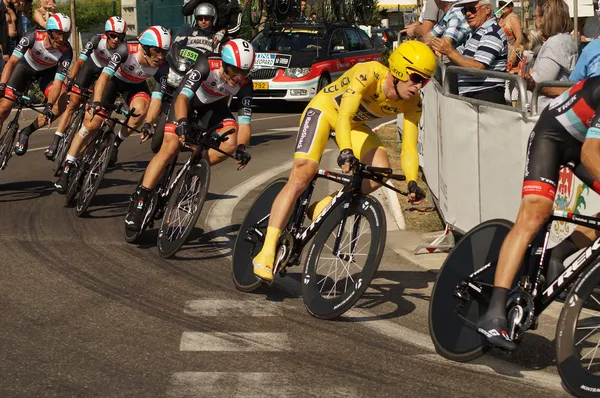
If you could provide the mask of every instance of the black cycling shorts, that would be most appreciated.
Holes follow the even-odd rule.
[[[563,129],[554,129],[550,128],[539,131],[534,130],[529,137],[525,166],[524,180],[522,188],[522,196],[529,195],[537,195],[542,196],[554,201],[559,175],[560,167],[571,161],[578,165],[583,144]]]
[[[31,81],[36,81],[47,99],[49,93],[52,88],[57,68],[57,66],[41,71],[37,71],[32,68],[25,62],[19,62],[13,70],[11,76],[8,81],[5,92],[5,97],[11,100],[15,100],[16,96],[13,92],[23,93],[27,90],[28,86]]]
[[[149,88],[146,82],[136,83],[128,83],[114,77],[109,80],[109,81],[105,87],[101,101],[101,106],[105,107],[109,105],[113,105],[119,94],[123,95],[123,100],[128,106],[136,97],[141,97],[145,98],[149,101],[151,101],[151,97]]]
[[[203,104],[195,95],[188,104],[188,112],[187,119],[200,131],[206,131],[213,128],[220,123],[224,126],[216,131],[221,134],[232,129],[238,130],[238,126],[233,115],[228,106],[227,98],[208,104]],[[174,105],[175,101],[173,101],[165,127],[164,133],[175,134],[175,116]]]
[[[95,64],[91,58],[88,58],[78,72],[76,77],[75,77],[71,91],[77,94],[81,94],[81,92],[88,91],[97,79],[104,68],[99,67]]]

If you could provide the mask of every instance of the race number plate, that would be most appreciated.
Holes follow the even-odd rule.
[[[269,83],[267,82],[253,82],[253,86],[254,90],[268,90],[269,88]]]

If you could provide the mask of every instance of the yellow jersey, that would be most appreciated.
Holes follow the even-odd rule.
[[[321,90],[309,104],[326,113],[336,112],[336,115],[329,115],[335,122],[334,130],[340,149],[352,148],[351,141],[351,132],[356,124],[363,124],[367,121],[387,116],[397,115],[403,113],[404,117],[401,162],[402,169],[406,176],[408,181],[417,179],[419,163],[417,149],[418,125],[422,112],[422,106],[420,95],[416,94],[409,101],[400,99],[392,101],[387,99],[383,91],[383,84],[389,72],[389,68],[378,62],[374,61],[357,64],[347,71],[339,78]]]

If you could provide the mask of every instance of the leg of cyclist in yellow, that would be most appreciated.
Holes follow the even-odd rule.
[[[262,249],[253,260],[254,272],[257,277],[266,281],[273,281],[273,268],[276,252],[277,241],[285,224],[291,215],[295,202],[304,191],[316,174],[318,167],[318,163],[308,159],[296,158],[288,181],[274,201],[271,210],[265,241]]]
[[[491,344],[511,351],[516,349],[516,344],[509,339],[507,332],[506,305],[507,295],[522,261],[528,246],[550,216],[554,202],[549,198],[537,195],[525,195],[522,200],[516,222],[502,244],[499,255],[490,305],[485,315],[481,317],[477,324],[478,331],[485,335]]]

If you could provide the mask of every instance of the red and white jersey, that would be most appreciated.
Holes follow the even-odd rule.
[[[61,48],[57,49],[49,49],[44,47],[44,41],[48,33],[44,30],[37,30],[28,33],[20,39],[12,54],[21,60],[22,58],[29,66],[36,71],[41,71],[58,66],[57,74],[66,75],[71,63],[73,54],[72,49],[69,43],[65,42]]]
[[[161,76],[168,76],[168,65],[165,63],[158,67],[144,66],[140,64],[139,57],[143,57],[138,42],[128,43],[124,50],[120,46],[116,52],[112,55],[108,65],[104,68],[103,72],[115,77],[125,82],[134,84],[141,83],[152,77],[157,76],[157,81],[159,81]]]
[[[182,93],[191,98],[191,93],[195,93],[199,100],[204,104],[215,102],[226,97],[236,95],[242,88],[247,87],[252,88],[251,81],[247,78],[237,84],[233,87],[229,86],[225,80],[220,75],[220,70],[222,63],[222,59],[209,59],[209,72],[205,79],[200,82],[195,80],[193,75],[194,69],[193,67],[188,74]],[[249,96],[252,97],[252,90]]]
[[[88,41],[80,54],[79,58],[85,61],[89,58],[92,60],[97,67],[102,68],[106,67],[113,54],[118,51],[122,51],[128,45],[123,42],[114,50],[110,50],[107,46],[107,38],[105,34],[100,34],[93,37]],[[120,50],[119,47],[123,47]]]

